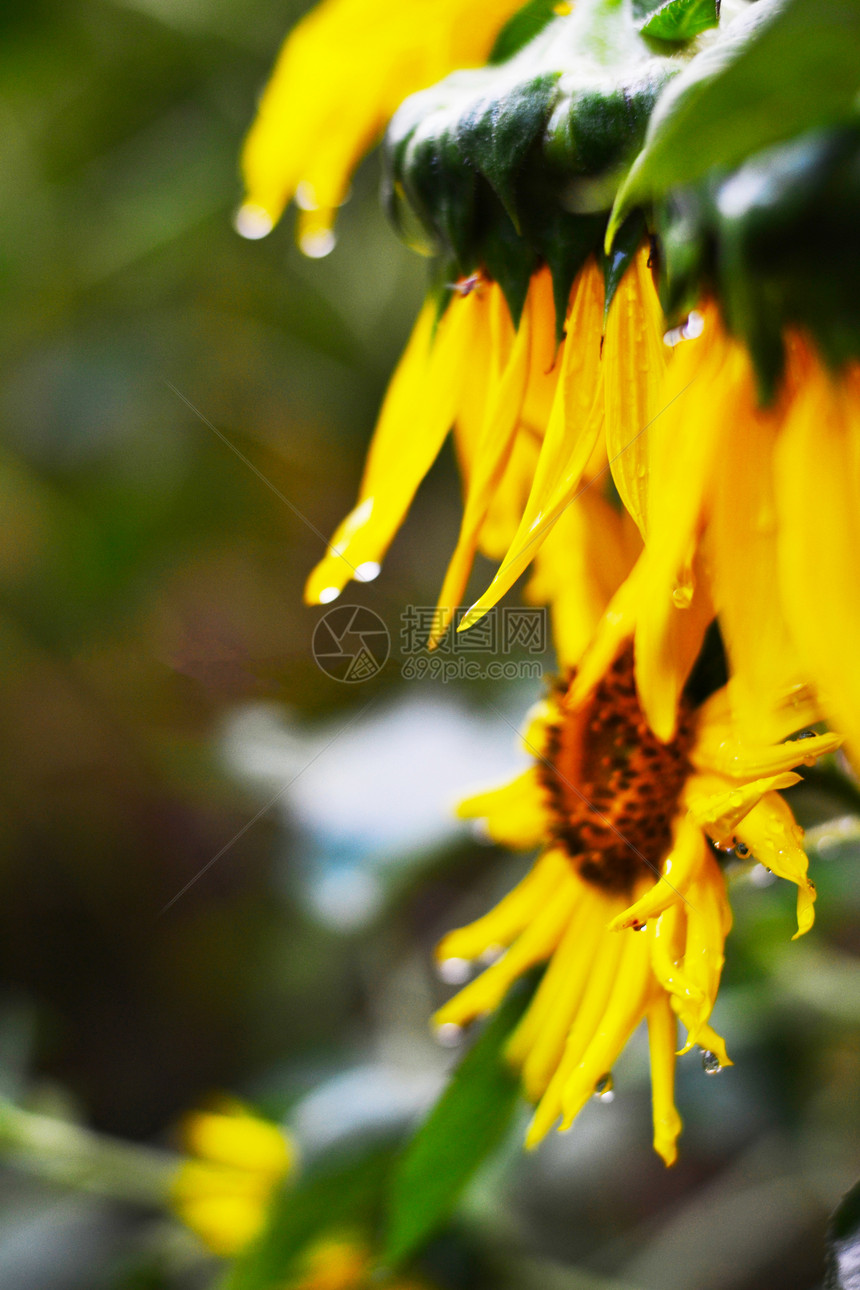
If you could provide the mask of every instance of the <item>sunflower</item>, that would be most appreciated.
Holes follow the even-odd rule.
[[[346,199],[351,173],[364,153],[374,145],[400,103],[410,94],[432,84],[454,69],[484,64],[502,25],[522,5],[522,0],[412,0],[407,6],[397,0],[324,0],[297,25],[285,43],[260,104],[257,117],[244,146],[241,165],[247,193],[236,220],[240,232],[252,238],[266,235],[293,197],[300,207],[298,234],[300,246],[309,256],[322,256],[335,245],[331,231],[337,208]]]
[[[668,1165],[674,1161],[681,1124],[673,1099],[678,1020],[687,1031],[681,1053],[700,1045],[711,1070],[728,1063],[724,1042],[710,1026],[731,918],[718,852],[733,850],[797,885],[797,936],[812,927],[814,894],[800,830],[780,792],[798,782],[797,767],[839,747],[839,736],[808,729],[820,715],[809,692],[784,695],[773,714],[774,743],[752,743],[739,735],[725,687],[696,708],[682,695],[672,739],[658,740],[646,720],[635,688],[633,648],[623,645],[588,696],[572,706],[567,696],[576,661],[566,650],[588,636],[588,620],[610,585],[625,576],[632,547],[628,522],[590,493],[568,510],[542,551],[537,575],[552,598],[563,673],[531,716],[522,739],[535,763],[508,785],[468,798],[459,808],[463,818],[481,818],[495,842],[520,849],[541,848],[537,862],[522,882],[489,914],[442,939],[437,958],[474,962],[505,949],[501,957],[436,1013],[436,1025],[461,1027],[495,1008],[516,979],[539,963],[549,963],[533,1000],[508,1045],[508,1058],[520,1070],[526,1095],[538,1105],[526,1141],[534,1147],[558,1120],[567,1128],[591,1095],[604,1089],[614,1061],[641,1020],[647,1017],[650,1047],[655,1149]],[[603,536],[593,557],[572,568],[570,523]]]

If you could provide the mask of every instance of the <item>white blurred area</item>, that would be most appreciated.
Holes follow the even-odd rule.
[[[258,788],[262,802],[278,793],[270,809],[300,832],[299,869],[299,897],[319,921],[342,931],[367,925],[381,910],[396,881],[469,828],[454,816],[455,802],[474,790],[502,784],[526,767],[529,759],[515,735],[531,696],[499,715],[469,708],[454,694],[438,697],[421,693],[315,726],[302,725],[276,704],[251,704],[236,711],[227,722],[221,741],[222,754],[232,775]]]

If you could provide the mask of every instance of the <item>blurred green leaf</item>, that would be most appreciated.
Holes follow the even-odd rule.
[[[717,0],[667,0],[653,10],[641,28],[642,32],[650,36],[669,41],[687,41],[704,31],[717,25],[719,20],[719,8]]]
[[[518,1099],[518,1080],[503,1058],[503,1046],[528,1002],[529,991],[516,991],[499,1010],[454,1073],[451,1082],[409,1146],[396,1169],[391,1190],[387,1232],[382,1255],[384,1263],[399,1264],[423,1244],[453,1210],[459,1196],[478,1167],[504,1137]]]
[[[645,144],[617,196],[608,235],[612,235],[633,205],[700,177],[714,167],[736,165],[753,152],[809,129],[855,116],[860,79],[860,0],[789,0],[783,5],[761,0],[727,27],[724,37],[698,55],[672,83],[653,112]]]
[[[488,60],[489,64],[497,64],[508,60],[540,33],[543,29],[556,15],[556,0],[530,0],[513,15],[500,32]]]
[[[232,1264],[222,1284],[222,1290],[276,1290],[293,1270],[298,1258],[314,1239],[330,1232],[334,1233],[372,1226],[377,1217],[385,1184],[391,1168],[391,1151],[377,1149],[372,1154],[315,1172],[298,1186],[287,1185],[277,1198],[271,1210],[266,1229],[258,1240]]]
[[[858,1290],[860,1286],[860,1181],[844,1197],[831,1219],[827,1235],[827,1270],[824,1290]]]

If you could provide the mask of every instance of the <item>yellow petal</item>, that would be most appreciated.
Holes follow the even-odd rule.
[[[555,899],[559,891],[571,883],[571,871],[569,863],[561,852],[552,849],[541,856],[527,875],[492,911],[465,927],[451,932],[443,938],[436,950],[436,959],[458,958],[473,960],[489,949],[510,944],[537,915],[544,906]]]
[[[659,915],[672,905],[684,899],[685,894],[701,869],[706,848],[701,830],[693,818],[685,813],[675,822],[672,848],[663,864],[661,877],[639,899],[611,921],[609,930],[618,931],[647,923],[648,919]]]
[[[856,501],[860,491],[860,379],[852,367],[837,383],[815,363],[801,384],[781,433],[776,458],[776,489],[780,528],[779,551],[779,586],[792,635],[831,719],[844,731],[854,752],[860,749],[860,670],[857,665],[857,643],[860,638],[860,523]]]
[[[396,0],[324,0],[293,29],[281,52],[243,150],[242,167],[247,192],[246,205],[265,213],[271,225],[278,219],[288,201],[297,193],[303,206],[324,212],[329,226],[336,207],[345,199],[352,168],[372,145],[405,97],[441,79],[453,69],[483,64],[502,25],[522,0],[499,0],[489,7],[474,0],[412,0],[408,7]]]
[[[514,981],[530,968],[550,958],[556,949],[579,899],[579,892],[572,881],[557,891],[552,902],[539,911],[502,958],[485,971],[436,1012],[433,1023],[438,1026],[453,1024],[461,1027],[497,1008]]]
[[[764,794],[788,788],[799,782],[802,777],[792,772],[784,772],[777,775],[758,779],[746,784],[734,784],[723,777],[701,773],[690,777],[684,791],[685,801],[692,816],[700,827],[719,845],[731,845],[737,826]]]
[[[508,784],[500,788],[474,795],[458,804],[457,815],[464,819],[486,819],[487,831],[494,842],[515,849],[526,850],[538,846],[547,836],[548,816],[544,804],[544,795],[536,767],[531,767]]]
[[[668,995],[658,990],[647,1008],[652,1095],[652,1108],[654,1133],[653,1142],[654,1148],[668,1167],[677,1160],[677,1140],[683,1125],[674,1102],[674,1084],[677,1038],[677,1021]]]
[[[705,849],[701,875],[689,888],[687,894],[687,936],[684,959],[684,972],[694,989],[700,991],[703,1001],[701,1007],[694,1012],[683,1053],[700,1041],[701,1027],[708,1019],[716,999],[724,958],[724,940],[731,926],[731,913],[726,896],[723,876],[712,855]]]
[[[428,644],[432,649],[444,635],[465,592],[480,534],[499,482],[510,458],[526,388],[532,351],[532,315],[535,308],[532,289],[529,294],[507,364],[500,376],[488,392],[485,426],[468,481],[465,507],[457,544],[447,570],[438,602],[440,613]],[[495,309],[508,310],[501,293],[497,288],[494,294]]]
[[[552,409],[537,464],[531,490],[520,525],[500,568],[486,592],[474,604],[461,625],[461,631],[478,621],[514,583],[533,559],[540,544],[579,488],[603,419],[600,391],[599,341],[602,310],[602,288],[595,266],[590,262],[576,280],[567,327],[567,339],[562,347],[559,373]]]
[[[645,246],[637,252],[634,262],[619,284],[609,310],[603,346],[606,447],[613,479],[621,499],[644,536],[647,530],[649,447],[649,427],[660,411],[662,379],[671,351],[663,342],[664,325],[663,316],[648,264],[649,250]]]
[[[777,875],[795,883],[798,888],[797,914],[798,928],[794,940],[810,929],[814,921],[815,888],[807,876],[808,858],[802,846],[803,830],[798,826],[788,805],[777,793],[772,792],[765,795],[737,827],[736,835],[758,861]]]
[[[388,390],[371,446],[357,506],[336,530],[326,555],[308,579],[305,594],[308,603],[325,603],[335,597],[364,564],[381,562],[420,484],[435,459],[454,420],[463,383],[467,380],[471,339],[482,313],[479,291],[452,301],[432,337],[436,306],[426,304]]]

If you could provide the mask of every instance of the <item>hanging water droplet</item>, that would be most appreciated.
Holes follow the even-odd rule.
[[[379,575],[381,571],[381,563],[374,561],[365,561],[357,566],[354,573],[355,579],[360,582],[368,583],[376,579]]]
[[[251,203],[246,203],[239,208],[234,217],[234,229],[243,237],[250,240],[258,240],[264,237],[272,230],[274,221],[269,213],[261,206]]]
[[[705,1074],[711,1076],[718,1074],[723,1070],[723,1068],[716,1053],[710,1050],[704,1050],[702,1057],[702,1067]]]
[[[300,236],[299,241],[300,250],[308,257],[316,259],[325,257],[333,251],[336,244],[336,237],[333,231],[329,229],[316,229]]]
[[[340,589],[332,586],[324,588],[319,592],[318,599],[320,604],[328,604],[335,600],[340,594]]]
[[[690,607],[693,597],[694,588],[691,581],[686,581],[676,585],[672,592],[672,599],[675,606],[682,609],[686,609]]]
[[[645,930],[647,926],[646,922],[635,921],[631,926],[632,930],[636,932],[640,932]]]
[[[750,878],[754,885],[761,888],[767,887],[773,884],[777,880],[773,872],[763,865],[759,864],[753,868],[750,874]]]
[[[463,1032],[463,1027],[451,1022],[440,1024],[435,1029],[434,1035],[437,1041],[441,1046],[452,1048],[458,1046],[462,1040]]]
[[[735,852],[738,857],[743,859],[748,857],[750,853],[749,847],[745,843],[738,841],[735,846]]]
[[[614,1100],[615,1094],[612,1074],[609,1072],[602,1076],[597,1082],[595,1086],[593,1095],[594,1099],[603,1103],[610,1103]]]
[[[471,975],[471,965],[468,959],[457,957],[452,957],[438,961],[436,965],[437,976],[445,983],[451,985],[460,985],[465,983]]]

